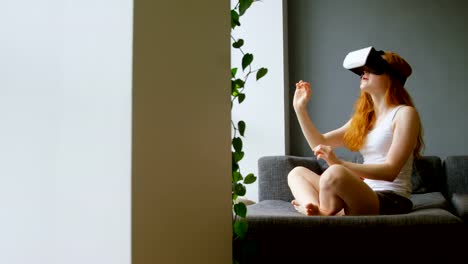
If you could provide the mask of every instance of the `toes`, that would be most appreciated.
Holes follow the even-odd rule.
[[[292,200],[291,203],[294,206],[295,210],[302,214],[309,216],[313,215],[317,215],[318,211],[318,207],[312,203],[308,203],[303,206],[296,200]]]
[[[310,204],[306,204],[304,207],[308,215],[316,215],[318,212],[318,207],[316,205],[309,203]]]
[[[303,207],[294,205],[295,210],[300,213],[306,215],[307,215],[307,213],[305,209]]]
[[[291,203],[295,206],[300,206],[300,205],[296,200],[292,200]]]

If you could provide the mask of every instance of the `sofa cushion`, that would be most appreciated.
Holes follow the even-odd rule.
[[[290,202],[286,202],[281,200],[265,200],[258,203],[248,206],[248,210],[247,214],[249,218],[249,216],[258,217],[258,216],[263,217],[268,217],[285,216],[294,217],[298,215],[298,213],[295,209]]]
[[[298,216],[298,212],[294,208],[289,202],[278,200],[267,200],[248,206],[248,215],[261,216]],[[411,196],[411,200],[413,203],[413,211],[428,209],[441,208],[439,209],[449,210],[449,204],[443,195],[439,192],[433,192],[429,193],[419,194],[414,194]]]
[[[452,203],[454,207],[454,209],[457,215],[461,217],[465,222],[468,222],[468,194],[462,194],[455,193],[452,197]]]
[[[461,219],[444,209],[429,206],[425,208],[421,207],[413,212],[407,214],[395,215],[356,216],[306,216],[296,211],[291,203],[278,200],[267,200],[248,206],[248,210],[247,217],[249,222],[260,228],[269,225],[288,225],[292,228],[303,227],[326,226],[358,227],[385,226],[408,226],[424,224],[426,225],[437,224],[445,224],[462,223]]]
[[[443,164],[445,169],[445,177],[446,177],[445,181],[444,190],[450,200],[454,193],[463,194],[468,194],[468,155],[462,155],[460,156],[450,156],[446,157]]]
[[[432,208],[439,208],[447,210],[450,210],[450,206],[448,202],[442,194],[441,192],[429,192],[431,193],[413,194],[412,193],[411,200],[413,203],[413,211]]]
[[[442,166],[442,162],[440,158],[436,156],[424,156],[420,158],[415,158],[413,164],[412,179],[412,193],[416,194],[430,192],[441,191],[441,184],[443,179],[444,171]]]

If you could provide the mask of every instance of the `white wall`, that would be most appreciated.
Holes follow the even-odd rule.
[[[132,9],[133,2],[129,0],[48,0],[44,1],[28,0],[0,0],[0,263],[17,264],[130,264],[130,204],[131,86]]]
[[[245,88],[246,98],[242,104],[235,103],[232,117],[236,124],[238,120],[245,120],[247,128],[243,139],[245,155],[240,164],[242,174],[246,175],[251,172],[258,176],[258,166],[257,162],[260,157],[270,155],[285,155],[287,145],[285,133],[286,122],[285,107],[285,75],[286,70],[284,60],[286,55],[284,52],[285,46],[283,42],[283,11],[286,1],[280,0],[256,1],[240,19],[241,27],[235,29],[232,34],[236,38],[242,38],[245,42],[243,51],[254,55],[253,68],[268,67],[268,74],[257,82],[254,76],[250,76]],[[252,184],[248,184],[246,198],[258,202],[258,181]],[[242,72],[241,62],[242,54],[236,49],[231,52],[232,67],[239,67],[238,74]],[[232,8],[235,1],[231,1]]]

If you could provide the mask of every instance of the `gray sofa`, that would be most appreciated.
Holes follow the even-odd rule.
[[[468,156],[452,156],[442,159],[436,156],[426,156],[415,160],[412,177],[413,187],[412,201],[414,206],[411,213],[399,215],[357,216],[305,216],[297,212],[290,203],[293,197],[287,184],[287,176],[290,170],[297,166],[304,166],[320,174],[328,167],[325,162],[311,158],[291,156],[267,156],[259,159],[258,166],[259,202],[248,206],[247,218],[249,225],[247,239],[234,243],[234,253],[242,263],[315,263],[319,260],[333,263],[352,260],[369,263],[451,263],[468,263],[468,212]],[[355,162],[362,162],[362,158],[358,155],[351,160]]]

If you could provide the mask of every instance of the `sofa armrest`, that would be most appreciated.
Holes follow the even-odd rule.
[[[468,194],[462,194],[455,193],[452,197],[452,204],[458,216],[459,216],[466,222],[468,222]]]
[[[259,201],[268,200],[277,200],[290,201],[294,198],[288,186],[287,177],[292,169],[298,166],[302,166],[310,169],[319,174],[323,173],[324,163],[322,160],[318,161],[313,157],[302,157],[284,155],[280,156],[267,156],[261,157],[258,161],[258,173],[259,195]]]
[[[468,156],[449,156],[444,159],[445,178],[446,176],[445,183],[445,188],[444,192],[449,200],[451,200],[453,195],[457,193],[458,194],[468,194]]]

